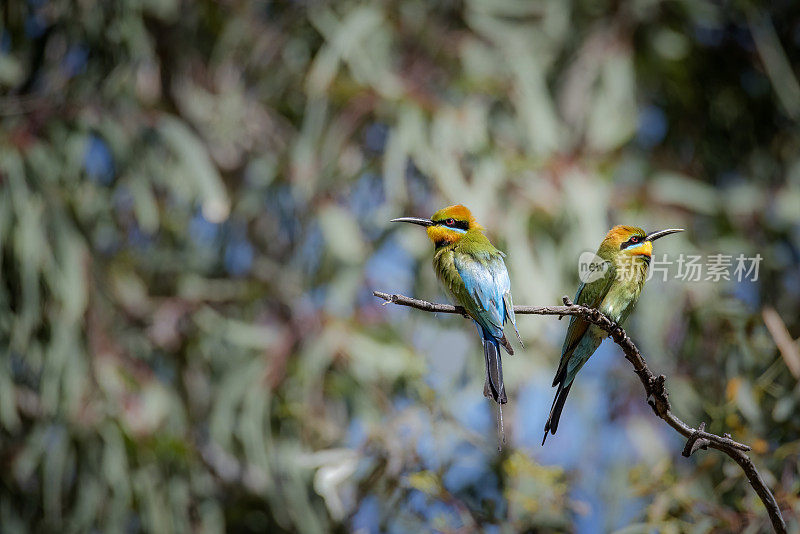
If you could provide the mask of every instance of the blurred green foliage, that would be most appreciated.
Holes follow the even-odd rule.
[[[549,386],[565,325],[549,318],[521,318],[526,349],[508,362],[510,447],[498,455],[488,405],[481,399],[482,363],[472,330],[462,320],[381,307],[370,290],[403,291],[431,301],[441,296],[429,266],[430,245],[421,233],[388,227],[393,215],[428,215],[446,203],[468,204],[506,253],[517,304],[553,304],[577,287],[576,257],[595,248],[611,223],[685,227],[686,237],[658,244],[656,253],[760,253],[764,258],[757,284],[650,282],[629,329],[655,371],[665,373],[678,415],[747,443],[796,532],[800,510],[800,378],[788,372],[800,332],[800,6],[790,3],[678,1],[425,1],[331,2],[13,0],[0,6],[0,338],[0,525],[3,531],[176,531],[483,530],[494,524],[506,531],[760,531],[769,527],[763,508],[736,465],[714,451],[681,459],[681,442],[649,413],[636,379],[613,346],[598,379],[582,378],[564,415],[573,421],[543,450],[537,446],[551,394]],[[791,340],[780,352],[761,314],[772,307]]]

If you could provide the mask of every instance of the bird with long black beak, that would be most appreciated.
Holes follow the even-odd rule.
[[[595,268],[579,287],[574,302],[578,304],[597,309],[619,325],[623,324],[635,307],[644,285],[652,254],[654,241],[668,235],[684,231],[680,229],[666,229],[648,234],[640,228],[629,226],[615,226],[607,234],[596,254]],[[544,431],[543,446],[549,432],[555,434],[565,402],[577,374],[609,333],[604,330],[574,315],[570,321],[562,350],[559,366],[552,385],[558,387]]]
[[[426,227],[428,235],[435,245],[433,266],[437,276],[454,300],[465,309],[475,323],[482,340],[486,370],[484,395],[493,399],[498,404],[498,429],[501,441],[505,441],[503,428],[502,407],[508,400],[504,385],[500,345],[511,355],[515,352],[503,332],[505,323],[508,319],[517,331],[508,272],[503,259],[504,253],[494,247],[468,209],[461,205],[454,205],[438,211],[429,219],[413,217],[394,218],[391,222],[406,222]]]

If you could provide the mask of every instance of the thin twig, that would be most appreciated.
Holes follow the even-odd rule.
[[[688,440],[684,455],[688,456],[699,448],[710,447],[724,452],[740,465],[752,486],[765,506],[775,531],[782,534],[787,532],[787,527],[775,498],[746,452],[752,450],[749,446],[735,441],[727,435],[721,436],[704,431],[705,425],[701,424],[697,429],[693,428],[672,413],[665,385],[665,375],[656,376],[652,373],[640,352],[623,328],[596,309],[574,304],[567,297],[563,297],[564,306],[514,306],[514,314],[524,314],[566,316],[576,316],[605,330],[622,349],[626,358],[633,366],[635,372],[644,386],[648,404],[652,407],[654,413]],[[463,307],[443,304],[437,304],[400,295],[373,291],[374,296],[383,299],[386,304],[391,303],[430,312],[457,314],[468,316]]]

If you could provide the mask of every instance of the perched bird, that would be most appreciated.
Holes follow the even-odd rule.
[[[588,277],[581,277],[584,281],[579,287],[574,300],[578,304],[598,309],[616,323],[621,325],[629,316],[638,300],[644,284],[652,253],[653,241],[670,234],[683,231],[682,229],[668,229],[646,234],[641,228],[621,225],[612,228],[607,234],[599,248],[593,262],[594,268]],[[555,435],[564,404],[576,375],[609,333],[577,317],[572,316],[563,346],[559,366],[552,385],[558,387],[544,431],[543,446],[549,432]]]
[[[500,345],[511,355],[515,352],[503,332],[506,320],[510,320],[519,338],[515,320],[509,277],[503,258],[505,254],[493,246],[469,210],[462,205],[455,205],[438,210],[431,219],[408,217],[393,219],[392,222],[408,222],[426,227],[428,236],[435,245],[433,266],[437,276],[458,304],[462,305],[474,321],[482,340],[486,367],[484,395],[492,398],[498,405],[499,415],[498,422],[502,439],[502,404],[507,403],[507,396],[504,388]]]

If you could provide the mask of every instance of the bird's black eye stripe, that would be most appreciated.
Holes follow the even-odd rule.
[[[641,242],[643,238],[642,237],[638,235],[634,235],[626,241],[625,242],[621,244],[620,248],[621,250],[633,245],[637,244]]]
[[[455,228],[465,230],[469,230],[469,222],[464,220],[458,220],[451,218],[446,219],[436,220],[432,221],[436,225],[440,225],[445,226],[451,228]]]

